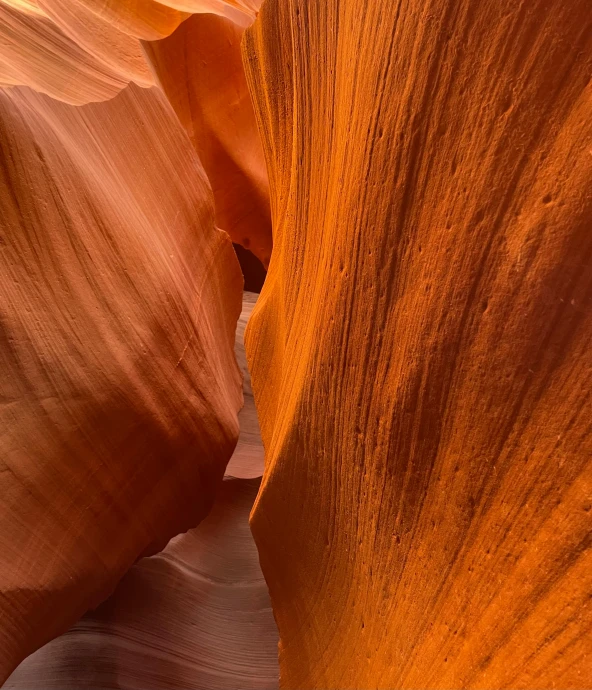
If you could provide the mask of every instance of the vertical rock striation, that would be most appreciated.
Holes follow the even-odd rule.
[[[247,351],[266,453],[266,471],[251,521],[279,627],[282,688],[578,688],[590,685],[591,628],[592,364],[592,17],[588,1],[389,0],[267,0],[244,42],[245,61],[269,170],[275,246],[266,282],[246,332]]]

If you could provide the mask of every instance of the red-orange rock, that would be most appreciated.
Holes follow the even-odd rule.
[[[134,3],[87,0],[36,0],[34,5],[0,0],[0,86],[24,85],[68,103],[78,105],[112,98],[131,81],[144,87],[154,85],[154,70],[163,89],[195,146],[213,188],[217,226],[229,233],[233,241],[251,250],[266,267],[269,261],[272,245],[268,179],[258,132],[241,61],[240,42],[245,25],[252,21],[258,1],[202,0],[190,3],[193,11],[203,13],[192,16],[149,0]],[[137,37],[161,38],[174,30],[183,19],[188,19],[165,40],[141,43]]]
[[[195,529],[174,539],[162,553],[142,560],[127,573],[110,598],[95,611],[89,613],[67,633],[54,640],[24,661],[5,684],[6,690],[56,689],[181,690],[204,688],[210,690],[271,690],[278,687],[277,634],[266,585],[259,566],[258,556],[248,525],[248,515],[258,489],[259,479],[224,481],[211,514]]]
[[[248,525],[248,517],[258,489],[263,467],[263,456],[244,353],[243,332],[258,295],[245,292],[235,340],[235,354],[245,377],[244,384],[245,405],[239,414],[241,433],[234,453],[226,471],[229,476],[217,493],[213,510],[198,527],[172,540],[161,554],[142,560],[129,571],[106,602],[86,615],[68,632],[52,641],[22,662],[4,685],[7,690],[86,688],[130,690],[203,688],[223,690],[278,688],[277,633],[255,546]]]
[[[237,411],[241,405],[240,376],[233,353],[234,332],[240,311],[242,279],[229,237],[215,228],[212,196],[203,169],[169,104],[159,90],[130,86],[109,102],[78,107],[63,104],[25,88],[0,91],[0,356],[2,375],[0,386],[0,683],[28,653],[65,630],[90,607],[98,604],[139,556],[162,548],[170,537],[194,525],[206,514],[238,437]]]
[[[267,279],[247,330],[247,351],[266,453],[266,473],[251,521],[279,627],[282,687],[291,689],[582,688],[592,685],[591,435],[592,334],[592,14],[589,1],[373,0],[267,0],[246,38],[246,63],[270,174],[275,245]]]
[[[249,249],[267,266],[270,258],[272,245],[268,180],[262,149],[241,59],[240,45],[243,29],[229,20],[212,14],[196,14],[186,21],[170,36],[162,40],[144,44],[163,89],[190,136],[203,164],[213,189],[218,226],[228,232],[233,241]]]

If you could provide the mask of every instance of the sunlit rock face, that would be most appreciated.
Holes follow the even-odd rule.
[[[247,352],[266,455],[266,471],[251,521],[279,627],[281,679],[283,688],[579,688],[591,685],[592,573],[591,549],[592,450],[590,389],[592,382],[592,17],[589,1],[533,0],[528,2],[303,0],[267,0],[246,38],[245,63],[268,162],[275,245],[266,282],[246,332]]]
[[[590,688],[592,447],[590,406],[592,313],[592,16],[588,0],[399,0],[265,0],[135,0],[0,0],[0,566],[0,678],[12,688],[163,688],[329,690]],[[245,295],[234,243],[250,289],[270,268],[260,297]],[[246,335],[248,366],[241,395],[242,334],[252,309]],[[258,553],[247,529],[249,512]]]

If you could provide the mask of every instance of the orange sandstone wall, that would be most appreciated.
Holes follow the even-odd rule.
[[[203,168],[174,112],[160,91],[129,86],[109,102],[72,107],[23,87],[0,91],[0,384],[0,684],[26,655],[73,624],[80,615],[103,600],[138,557],[162,549],[172,536],[197,524],[208,513],[238,436],[237,412],[242,403],[241,376],[233,354],[234,334],[241,309],[242,277],[229,237],[215,228],[213,198]]]
[[[153,67],[159,83],[189,135],[203,165],[214,194],[217,226],[227,231],[233,241],[249,249],[267,266],[270,258],[272,246],[269,193],[266,168],[252,105],[245,78],[240,49],[243,28],[229,20],[212,14],[196,14],[181,24],[172,35],[159,41],[144,42],[144,48]]]
[[[142,559],[127,571],[109,598],[96,609],[88,612],[69,630],[23,660],[2,687],[6,690],[66,690],[185,690],[199,688],[211,690],[273,690],[278,688],[277,633],[266,584],[260,569],[258,553],[249,527],[248,518],[259,487],[263,466],[263,454],[244,352],[243,337],[245,325],[258,295],[243,293],[243,306],[235,335],[235,354],[244,377],[243,386],[245,404],[239,414],[241,431],[236,448],[217,491],[211,513],[195,528],[172,539],[161,553]]]
[[[242,67],[239,45],[243,27],[253,19],[259,0],[125,0],[0,0],[0,359],[4,378],[0,383],[0,683],[25,656],[73,624],[80,615],[104,599],[137,557],[161,549],[170,537],[198,523],[209,510],[238,436],[237,412],[241,404],[240,375],[232,351],[244,282],[227,232],[268,261],[271,250],[269,198],[264,162]],[[260,476],[261,451],[258,443],[233,464],[234,475]],[[251,429],[258,430],[252,403],[243,413]],[[175,62],[181,49],[193,65]],[[186,121],[183,98],[194,99]],[[190,12],[219,14],[190,18]],[[37,673],[42,686],[49,676]]]
[[[487,1],[483,0],[267,0],[244,42],[244,57],[269,171],[275,246],[267,280],[246,333],[247,352],[266,454],[266,471],[251,521],[279,627],[282,687],[307,689],[430,688],[581,688],[590,686],[592,560],[591,556],[592,204],[592,16],[588,0]]]

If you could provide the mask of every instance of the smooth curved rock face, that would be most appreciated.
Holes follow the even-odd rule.
[[[256,16],[262,1],[263,0],[163,0],[162,4],[191,13],[208,14],[213,14],[231,19],[235,24],[245,27],[251,24]]]
[[[264,198],[254,204],[269,204],[264,164],[257,137],[252,110],[244,81],[238,43],[244,27],[252,23],[261,0],[185,0],[168,4],[149,0],[0,0],[0,86],[27,86],[65,102],[76,105],[105,100],[113,97],[130,82],[146,87],[153,85],[153,76],[139,40],[155,41],[169,35],[194,12],[219,14],[229,26],[219,35],[197,35],[205,45],[206,57],[224,61],[222,65],[210,62],[204,77],[233,96],[226,104],[227,111],[218,109],[218,117],[227,118],[244,128],[245,122],[255,135],[249,134],[244,152],[240,144],[234,151],[240,166],[241,156],[255,157],[257,164],[248,166],[254,182],[264,182]],[[201,94],[211,106],[215,99],[202,88]],[[268,211],[265,221],[265,235],[270,239]],[[222,30],[213,17],[204,21],[214,23],[213,30]],[[221,79],[220,70],[225,71],[226,79]],[[185,29],[180,32],[183,37],[187,34]],[[240,103],[235,103],[238,94]]]
[[[196,14],[183,23],[172,35],[160,41],[143,44],[160,84],[192,140],[206,171],[214,193],[217,226],[228,232],[233,241],[249,249],[267,266],[271,255],[272,243],[268,178],[252,105],[245,78],[240,49],[243,29],[229,20],[212,14]]]
[[[233,241],[251,250],[267,268],[272,247],[269,188],[263,153],[241,59],[240,44],[245,24],[252,22],[256,3],[215,0],[190,3],[198,14],[191,16],[150,0],[109,2],[90,0],[37,0],[35,5],[0,0],[0,87],[24,85],[74,106],[114,98],[130,81],[146,88],[155,84],[155,75],[186,130],[203,164],[214,193],[217,226],[231,235]],[[158,28],[156,32],[139,30],[139,24]],[[143,43],[137,38],[168,38]]]
[[[146,87],[153,86],[156,78],[190,137],[204,167],[214,194],[217,226],[231,235],[232,240],[253,252],[267,268],[272,247],[269,188],[264,158],[241,58],[240,44],[245,25],[252,22],[258,2],[207,0],[189,3],[196,14],[192,16],[150,0],[109,2],[92,0],[37,0],[34,6],[0,0],[0,87],[24,85],[74,106],[111,99],[131,82]]]
[[[260,569],[257,551],[248,526],[249,514],[257,493],[263,468],[263,452],[256,419],[243,345],[244,329],[258,295],[245,292],[235,340],[235,353],[244,377],[245,405],[239,414],[241,433],[234,453],[226,471],[229,476],[217,493],[213,510],[198,527],[173,539],[162,553],[139,561],[124,577],[108,600],[85,616],[65,634],[49,643],[23,661],[3,686],[8,690],[54,689],[183,690],[188,688],[210,690],[270,690],[278,686],[277,644],[278,637],[267,589]]]
[[[248,525],[248,515],[258,490],[260,479],[224,481],[211,514],[195,529],[174,539],[161,554],[142,560],[127,573],[111,597],[95,611],[88,614],[66,634],[54,640],[23,662],[6,683],[5,690],[29,690],[42,687],[46,690],[166,690],[271,690],[278,687],[277,634],[266,585],[260,570],[257,553]]]
[[[138,557],[161,549],[172,536],[196,524],[207,514],[238,435],[237,412],[242,402],[240,374],[233,353],[235,327],[241,309],[242,277],[229,237],[215,228],[212,197],[204,171],[172,109],[159,90],[129,87],[109,102],[72,108],[25,88],[0,91],[0,355],[2,378],[0,385],[0,682],[25,656],[74,623],[85,611],[101,602]]]
[[[136,37],[127,34],[115,25],[104,20],[87,7],[72,0],[37,0],[39,6],[50,19],[75,43],[86,50],[109,69],[113,70],[127,82],[132,81],[141,86],[151,86],[155,82],[140,43]]]
[[[157,40],[169,35],[186,19],[194,13],[210,13],[225,17],[242,26],[252,23],[262,0],[85,0],[69,0],[68,4],[73,14],[80,15],[88,11],[101,20],[118,28],[131,36],[146,40]],[[36,0],[36,5],[43,8],[45,3],[64,4],[66,0]]]
[[[592,16],[588,0],[532,0],[526,3],[441,0],[361,3],[357,0],[267,0],[246,38],[245,61],[270,173],[275,246],[266,282],[247,329],[247,351],[266,453],[266,474],[251,520],[279,627],[281,676],[283,688],[588,688],[592,647],[591,475],[592,293]]]
[[[46,15],[35,15],[15,9],[0,2],[0,86],[24,85],[68,103],[76,105],[112,98],[128,84],[130,74],[122,73],[111,65],[106,64],[101,55],[94,54],[73,40],[55,23]]]
[[[172,33],[189,14],[178,10],[156,0],[72,0],[73,11],[77,12],[79,7],[87,9],[102,20],[117,27],[129,35],[148,40],[156,40]]]

